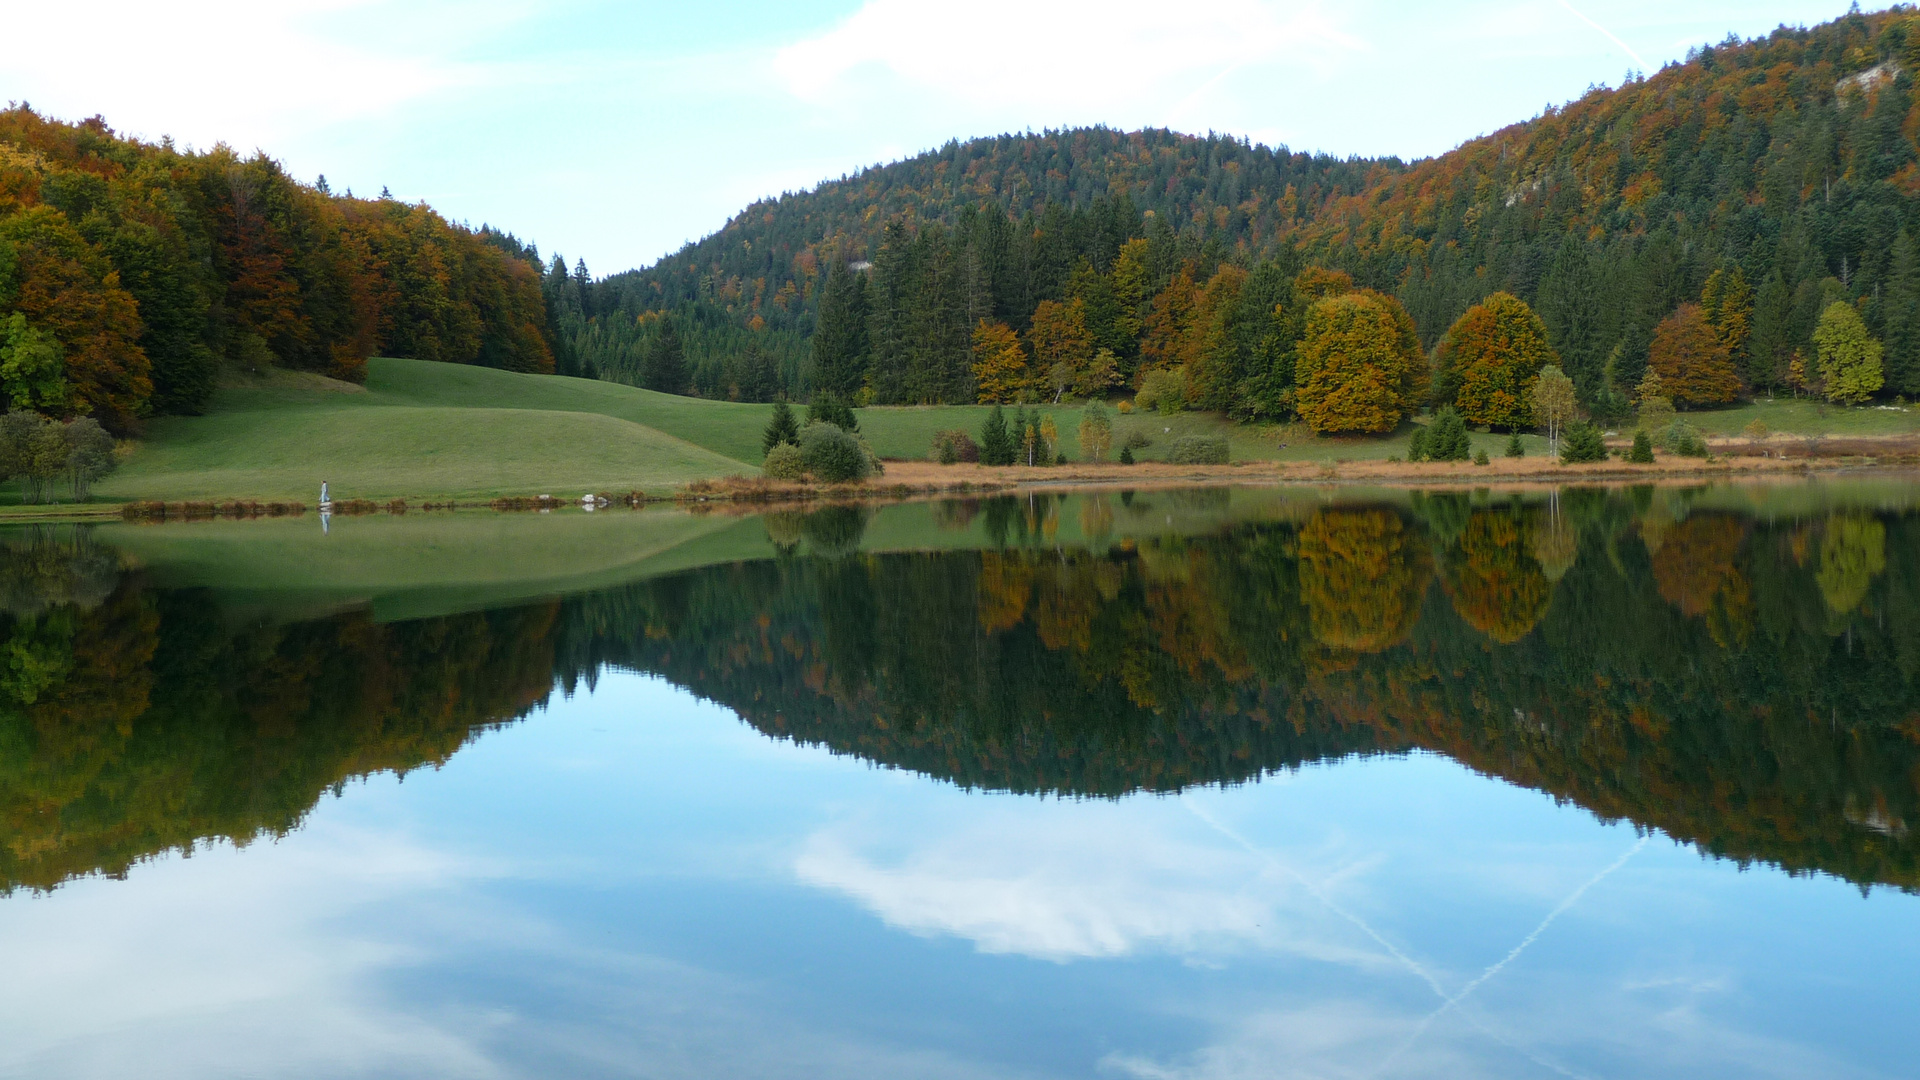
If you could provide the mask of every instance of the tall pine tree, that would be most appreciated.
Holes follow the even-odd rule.
[[[813,384],[815,391],[830,394],[842,400],[851,400],[866,382],[869,358],[868,337],[868,291],[866,274],[850,270],[846,260],[836,257],[832,261],[822,293],[819,323],[812,338]]]
[[[667,314],[660,317],[661,326],[648,352],[645,374],[645,386],[649,389],[669,393],[684,394],[688,385],[688,375],[685,363],[683,346],[674,315]]]

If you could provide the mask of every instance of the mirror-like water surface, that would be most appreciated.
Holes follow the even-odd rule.
[[[1207,490],[1051,495],[753,516],[642,514],[372,519],[26,531],[0,536],[0,949],[11,975],[0,992],[0,1076],[1903,1076],[1911,1070],[1920,815],[1920,514],[1906,482],[1846,485],[1498,493]]]

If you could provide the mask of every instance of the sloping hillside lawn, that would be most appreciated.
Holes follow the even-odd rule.
[[[590,491],[668,491],[693,479],[750,471],[754,467],[594,405],[643,392],[589,382],[411,361],[375,360],[365,391],[310,377],[287,376],[221,391],[208,416],[157,419],[121,468],[95,488],[105,499],[294,499],[312,503],[325,479],[336,498],[386,499],[540,494],[575,496]]]
[[[364,389],[291,372],[222,389],[207,417],[157,419],[122,467],[95,490],[103,499],[292,499],[311,503],[324,479],[338,498],[473,498],[546,493],[570,498],[589,491],[669,491],[693,480],[755,472],[772,406],[712,401],[662,394],[613,383],[409,360],[375,358]],[[1318,438],[1301,425],[1240,426],[1210,413],[1115,415],[1115,446],[1131,433],[1152,440],[1134,456],[1143,461],[1160,460],[1180,435],[1226,436],[1235,461],[1375,460],[1404,454],[1411,423],[1387,438]],[[1803,401],[1756,402],[1727,410],[1685,414],[1707,433],[1736,433],[1756,418],[1778,433],[1897,434],[1920,431],[1920,409],[1836,408]],[[962,429],[977,437],[991,409],[984,406],[867,408],[857,412],[862,432],[882,458],[924,459],[937,430]],[[1078,460],[1078,406],[1049,408],[1069,455]],[[1475,433],[1474,444],[1497,456],[1505,447],[1505,435]],[[1525,436],[1528,454],[1543,453],[1544,440]]]

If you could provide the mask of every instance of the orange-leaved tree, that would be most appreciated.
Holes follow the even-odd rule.
[[[1065,303],[1049,300],[1040,302],[1033,313],[1027,340],[1032,350],[1034,367],[1039,377],[1053,391],[1056,402],[1066,390],[1078,382],[1081,370],[1093,356],[1092,340],[1086,325],[1085,304],[1078,298]]]
[[[1385,432],[1393,430],[1415,406],[1424,369],[1414,325],[1396,299],[1374,292],[1362,291],[1320,299],[1309,308],[1296,362],[1296,408],[1303,419],[1317,432]]]
[[[1529,305],[1511,294],[1499,291],[1467,310],[1448,331],[1440,344],[1446,384],[1460,413],[1468,422],[1515,429],[1532,422],[1532,386],[1542,367],[1559,360],[1549,341],[1545,325]]]
[[[1655,328],[1649,352],[1649,364],[1657,371],[1668,394],[1676,405],[1688,406],[1722,404],[1735,400],[1741,389],[1741,383],[1722,335],[1707,319],[1701,307],[1695,304],[1683,304]]]
[[[1020,402],[1031,388],[1031,375],[1026,355],[1014,330],[1002,322],[981,319],[972,336],[973,369],[979,402],[983,404]]]

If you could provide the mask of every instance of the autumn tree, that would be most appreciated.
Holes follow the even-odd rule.
[[[1084,459],[1089,462],[1104,461],[1112,443],[1112,423],[1110,411],[1097,399],[1090,402],[1083,412],[1078,428],[1078,440]]]
[[[976,327],[972,337],[973,371],[979,403],[1013,403],[1023,400],[1030,391],[1032,382],[1026,354],[1015,331],[1005,323],[982,319]]]
[[[1027,338],[1033,354],[1033,365],[1052,392],[1055,403],[1081,378],[1081,372],[1093,355],[1091,338],[1086,327],[1084,302],[1076,299],[1063,304],[1056,301],[1043,301],[1035,308]]]
[[[1393,430],[1416,405],[1423,364],[1413,325],[1396,302],[1379,294],[1357,292],[1318,300],[1308,311],[1304,335],[1298,346],[1295,373],[1298,414],[1317,432],[1385,432]]]
[[[1747,347],[1754,315],[1754,294],[1741,269],[1737,267],[1715,270],[1708,278],[1702,292],[1701,307],[1703,316],[1712,327],[1738,371],[1746,368]]]
[[[1566,425],[1578,417],[1578,403],[1573,382],[1555,365],[1550,364],[1540,370],[1531,395],[1532,414],[1537,423],[1548,431],[1550,457],[1558,453],[1560,430]]]
[[[1457,387],[1453,401],[1468,422],[1513,429],[1526,424],[1531,416],[1533,383],[1543,366],[1558,363],[1543,322],[1527,304],[1509,293],[1499,292],[1468,309],[1450,328],[1440,344],[1442,363],[1447,372],[1447,384]]]
[[[1724,404],[1735,400],[1741,389],[1740,379],[1719,331],[1708,321],[1700,305],[1683,304],[1655,328],[1649,356],[1651,368],[1659,374],[1668,396],[1679,407]]]
[[[1860,404],[1881,388],[1884,382],[1881,343],[1871,337],[1864,322],[1851,304],[1835,301],[1824,310],[1812,335],[1820,375],[1827,398],[1837,403]]]

